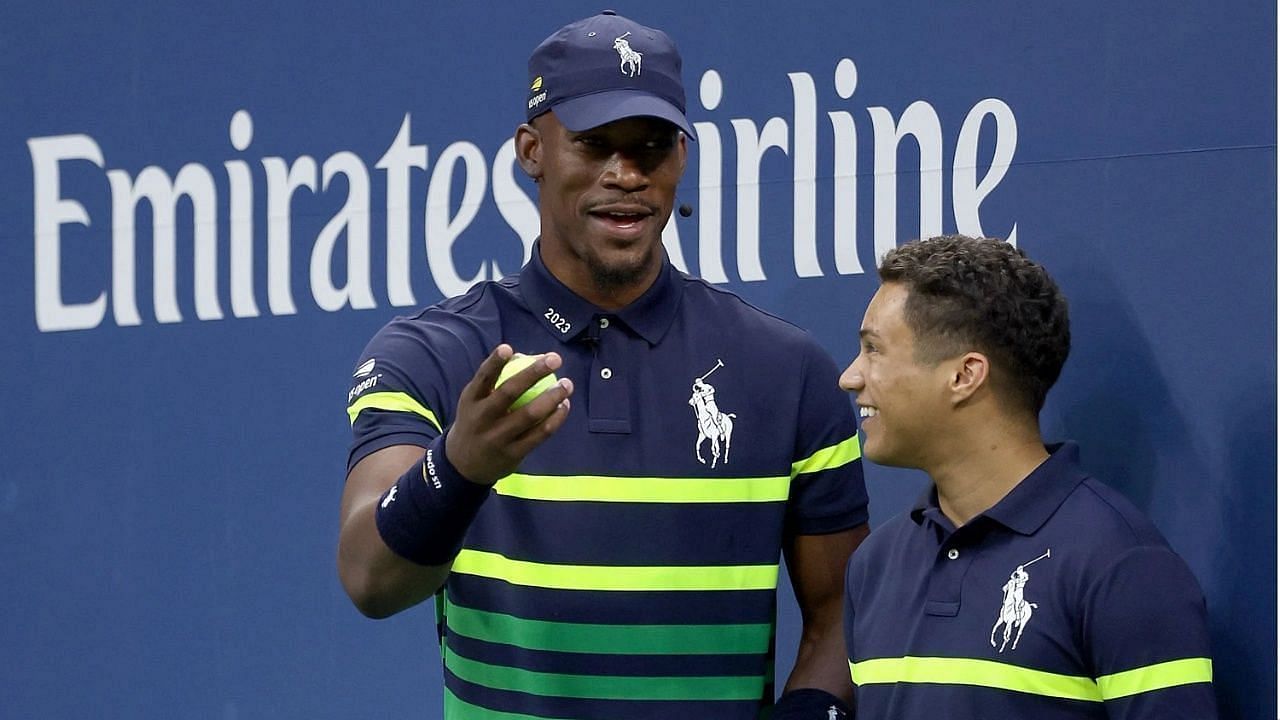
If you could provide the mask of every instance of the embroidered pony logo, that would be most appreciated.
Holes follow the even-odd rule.
[[[1030,578],[1026,568],[1038,561],[1051,557],[1051,549],[1047,549],[1045,553],[1028,563],[1018,565],[1002,588],[1004,595],[998,618],[991,632],[990,643],[992,647],[996,647],[996,632],[1003,626],[1002,642],[998,649],[1002,654],[1012,637],[1013,642],[1011,650],[1016,648],[1021,636],[1038,605],[1024,600],[1024,589]]]
[[[620,59],[620,71],[629,77],[634,77],[640,74],[642,58],[642,53],[635,51],[625,39],[631,32],[627,32],[620,36],[615,38],[613,47],[618,52]]]
[[[723,464],[728,463],[733,424],[734,413],[724,413],[720,411],[715,400],[715,388],[708,383],[704,382],[707,377],[723,366],[723,362],[718,359],[716,365],[709,372],[693,381],[692,394],[688,402],[693,408],[697,419],[698,436],[695,446],[695,454],[699,462],[707,464],[701,453],[701,447],[704,441],[710,440],[712,456],[710,465],[713,469],[721,458],[721,448],[723,444]]]

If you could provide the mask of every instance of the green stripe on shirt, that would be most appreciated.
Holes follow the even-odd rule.
[[[740,654],[763,654],[768,652],[773,629],[771,624],[667,625],[623,625],[576,623],[533,620],[449,604],[447,622],[449,632],[484,641],[508,644],[534,650],[580,653],[646,655]]]
[[[364,395],[348,406],[347,410],[352,426],[360,412],[366,409],[384,410],[398,412],[411,412],[424,418],[434,426],[438,431],[442,431],[442,426],[434,413],[408,394],[400,392],[380,392]]]
[[[1118,673],[1102,676],[1097,679],[1097,684],[1104,701],[1182,685],[1213,682],[1212,660],[1208,658],[1184,658],[1136,668]]]
[[[1076,700],[1100,702],[1102,698],[1097,686],[1091,678],[1052,673],[993,661],[968,658],[933,657],[908,657],[898,658],[879,658],[850,663],[851,678],[856,685],[904,683],[925,683],[975,686],[1014,691],[1042,696]]]
[[[789,498],[790,477],[724,478],[677,478],[586,476],[545,476],[514,473],[498,481],[494,491],[500,495],[533,500],[570,502],[575,501],[654,503],[751,503],[784,502]]]
[[[511,559],[497,553],[467,549],[463,549],[453,562],[452,572],[490,578],[525,586],[567,590],[613,591],[699,591],[776,590],[778,564],[709,566],[612,566],[553,564]]]
[[[1182,685],[1212,682],[1212,664],[1210,658],[1188,658],[1158,663],[1100,677],[1096,681],[1090,678],[1053,673],[993,661],[967,658],[909,657],[879,658],[850,663],[850,674],[855,684],[918,683],[955,684],[1001,689],[1043,696],[1095,702],[1101,702]]]
[[[451,651],[446,653],[445,664],[449,671],[464,681],[489,688],[552,697],[633,701],[703,701],[760,700],[765,683],[763,676],[618,676],[551,673],[490,664],[462,657]]]
[[[793,463],[791,473],[793,477],[802,474],[818,472],[837,468],[861,458],[860,446],[857,434],[835,445],[820,449],[807,458]]]

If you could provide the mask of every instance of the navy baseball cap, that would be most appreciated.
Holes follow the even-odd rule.
[[[527,106],[527,119],[531,120],[552,109],[561,123],[571,131],[582,131],[624,118],[639,116],[657,117],[675,124],[691,138],[697,138],[685,115],[685,94],[681,77],[682,61],[678,50],[669,35],[606,10],[602,13],[567,25],[554,33],[534,49],[528,63],[530,85]]]

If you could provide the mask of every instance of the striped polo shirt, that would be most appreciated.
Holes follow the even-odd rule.
[[[939,716],[961,720],[1032,718],[1039,720],[1216,718],[1205,602],[1195,578],[1148,519],[1121,495],[1079,469],[1077,447],[1067,444],[1050,448],[1051,456],[993,507],[958,529],[942,514],[932,487],[912,510],[875,530],[854,555],[847,570],[845,635],[860,720],[934,720]]]
[[[653,286],[626,309],[607,313],[574,294],[546,271],[536,248],[522,272],[387,324],[361,355],[347,407],[354,433],[349,468],[371,452],[395,444],[425,445],[453,420],[460,391],[492,348],[502,341],[529,355],[556,350],[565,360],[557,375],[574,381],[572,408],[565,425],[493,489],[470,528],[438,602],[447,718],[680,718],[754,720],[773,697],[773,645],[780,550],[788,534],[819,534],[848,529],[868,520],[852,403],[837,387],[838,367],[807,333],[667,264]]]

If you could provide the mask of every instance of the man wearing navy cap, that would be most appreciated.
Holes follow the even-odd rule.
[[[1130,502],[1080,469],[1075,445],[1044,445],[1037,416],[1068,355],[1070,340],[1067,302],[1044,269],[1001,240],[947,236],[906,244],[887,253],[878,271],[883,284],[869,304],[860,330],[861,352],[841,377],[841,386],[857,394],[866,458],[879,464],[923,469],[933,482],[914,508],[879,527],[849,562],[844,631],[859,720],[1035,718],[1039,720],[1216,718],[1204,599],[1195,579],[1154,526]]]
[[[772,703],[778,557],[784,553],[805,623],[796,664],[772,717],[823,720],[846,717],[850,693],[840,632],[843,567],[866,532],[866,498],[852,406],[836,385],[840,370],[809,334],[671,266],[661,245],[693,131],[686,116],[680,56],[668,35],[609,12],[565,26],[537,47],[530,58],[526,122],[515,131],[519,166],[538,184],[541,236],[522,272],[388,323],[359,357],[348,408],[354,434],[343,500],[338,562],[341,581],[360,611],[383,618],[435,596],[444,668],[446,718],[562,718],[756,720]],[[503,366],[517,350],[538,359],[495,388]],[[552,371],[559,379],[525,405],[512,404]]]

